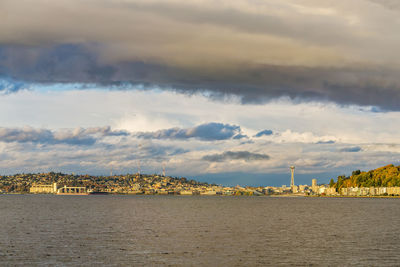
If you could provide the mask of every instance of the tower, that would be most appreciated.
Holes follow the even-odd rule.
[[[294,174],[295,166],[290,166],[291,172],[291,187],[293,188],[295,184],[294,183]]]
[[[317,179],[312,179],[312,187],[316,187],[317,185]]]
[[[313,192],[317,192],[318,190],[317,179],[312,179],[312,190]]]

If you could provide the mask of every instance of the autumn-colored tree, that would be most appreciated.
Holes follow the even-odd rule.
[[[389,187],[400,186],[400,166],[395,166],[392,164],[365,172],[359,170],[353,171],[351,177],[346,177],[342,175],[337,178],[337,182],[333,185],[338,191],[343,187]],[[332,180],[330,186],[332,187]]]

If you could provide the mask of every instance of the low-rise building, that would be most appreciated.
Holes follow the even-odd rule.
[[[182,190],[178,193],[181,195],[193,195],[193,191],[189,190]]]
[[[52,183],[54,184],[33,184],[30,188],[30,193],[39,194],[48,194],[57,193],[57,183]]]
[[[326,189],[326,195],[331,196],[339,195],[338,194],[336,190],[336,188],[332,187],[330,187]]]

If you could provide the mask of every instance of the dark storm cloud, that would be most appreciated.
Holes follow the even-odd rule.
[[[288,97],[296,101],[331,101],[341,104],[355,104],[365,106],[376,106],[383,110],[399,110],[400,85],[399,70],[400,57],[396,51],[400,44],[397,32],[400,25],[395,12],[388,13],[387,7],[397,8],[396,1],[386,0],[362,1],[307,1],[224,1],[217,7],[213,1],[148,1],[132,0],[124,1],[40,0],[28,2],[3,0],[0,6],[0,16],[4,20],[0,25],[0,77],[5,77],[13,82],[0,84],[0,91],[9,93],[23,88],[23,83],[74,83],[104,85],[110,88],[129,89],[134,85],[155,86],[188,94],[207,91],[211,97],[218,98],[230,95],[240,96],[243,103],[262,103],[278,97]]]
[[[326,141],[319,141],[315,144],[333,144],[336,142],[333,140],[330,140]]]
[[[0,61],[0,76],[13,77],[14,80],[37,83],[95,83],[112,86],[118,88],[127,89],[126,84],[138,84],[176,90],[183,93],[189,93],[209,91],[212,97],[218,98],[227,95],[236,95],[241,97],[243,103],[261,103],[269,99],[286,96],[299,101],[318,101],[325,100],[332,101],[342,104],[350,104],[378,106],[384,110],[400,110],[400,105],[397,100],[400,96],[400,82],[397,73],[388,69],[376,70],[349,68],[322,68],[263,65],[243,66],[243,69],[226,73],[206,73],[183,68],[145,62],[141,61],[119,62],[112,64],[106,64],[99,61],[96,54],[88,47],[84,45],[61,45],[56,47],[46,48],[4,47],[0,48],[3,60]],[[23,82],[15,82],[8,85],[0,85],[0,90],[15,91],[23,87]]]
[[[269,160],[270,158],[268,155],[264,154],[254,153],[246,151],[226,151],[221,154],[214,154],[203,156],[202,159],[206,161],[217,162],[221,162],[233,160],[258,161],[256,160]]]
[[[137,137],[147,139],[172,139],[183,140],[192,138],[196,138],[204,141],[208,141],[225,140],[229,139],[234,138],[239,135],[240,139],[244,137],[240,137],[240,133],[241,131],[240,126],[218,123],[207,123],[205,124],[199,125],[192,128],[183,129],[179,128],[173,128],[161,130],[153,132],[140,132],[136,134]]]
[[[124,136],[128,134],[123,131],[113,131],[108,127],[99,127],[83,129],[84,128],[78,128],[74,130],[67,130],[53,131],[46,129],[37,129],[29,127],[23,128],[0,128],[0,142],[4,142],[9,143],[14,142],[23,143],[32,142],[30,143],[49,144],[57,144],[80,145],[92,145],[96,143],[99,139],[108,136]]]
[[[342,152],[358,152],[362,151],[362,148],[358,146],[353,146],[355,147],[349,147],[343,148],[338,151]]]
[[[273,131],[271,130],[264,130],[259,132],[253,137],[255,137],[268,136],[273,134]]]
[[[239,139],[248,138],[248,136],[246,135],[240,134],[238,134],[234,136],[233,139]]]
[[[40,83],[54,83],[61,82],[72,83],[76,82],[81,83],[91,83],[112,82],[110,79],[115,71],[114,66],[102,65],[97,62],[97,55],[94,46],[71,44],[63,44],[61,45],[46,47],[37,47],[17,46],[17,47],[6,45],[0,46],[0,75],[11,77],[15,79],[31,82]]]

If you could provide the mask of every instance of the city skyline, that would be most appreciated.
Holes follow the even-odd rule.
[[[365,0],[345,1],[245,1],[199,1],[97,1],[63,0],[52,3],[40,0],[26,9],[23,3],[7,0],[2,2],[5,22],[0,25],[0,115],[0,175],[21,172],[61,172],[100,175],[135,172],[139,161],[143,173],[161,173],[164,164],[169,175],[187,177],[220,184],[269,185],[279,186],[290,182],[289,166],[296,165],[296,181],[308,185],[314,177],[326,184],[330,179],[357,169],[368,170],[389,164],[399,165],[400,147],[399,131],[400,83],[398,76],[400,59],[396,52],[400,42],[397,34],[400,6],[392,1]]]

